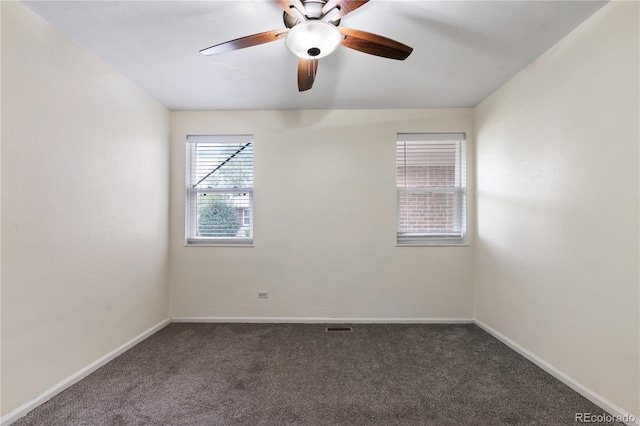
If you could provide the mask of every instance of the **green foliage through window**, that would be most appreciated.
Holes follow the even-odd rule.
[[[220,199],[213,199],[212,201],[204,204],[199,208],[198,232],[198,236],[203,237],[235,237],[241,225],[237,210],[233,205],[229,204],[226,200]]]

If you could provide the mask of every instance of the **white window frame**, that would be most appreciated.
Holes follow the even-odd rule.
[[[467,192],[466,133],[398,133],[396,144],[396,171],[397,169],[397,154],[398,144],[402,142],[460,142],[459,155],[456,159],[456,185],[452,187],[429,187],[408,189],[398,187],[396,182],[396,246],[423,246],[446,245],[467,245]],[[400,194],[409,193],[430,193],[437,194],[454,192],[454,223],[459,232],[426,233],[406,232],[400,232]]]
[[[253,197],[253,186],[240,188],[194,188],[192,180],[192,170],[194,158],[193,146],[198,143],[219,143],[232,142],[253,145],[254,141],[253,135],[188,135],[186,140],[185,163],[185,246],[241,246],[249,247],[253,246],[253,217],[255,213]],[[250,232],[250,237],[196,237],[193,230],[197,222],[197,214],[196,210],[190,207],[193,198],[202,193],[241,194],[247,194],[249,197],[249,209],[251,209],[250,222],[249,226]],[[244,223],[244,210],[247,208],[242,208],[241,228],[247,227]]]

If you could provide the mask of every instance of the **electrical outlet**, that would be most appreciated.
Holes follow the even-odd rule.
[[[258,298],[268,298],[268,292],[266,291],[259,291],[258,294]]]

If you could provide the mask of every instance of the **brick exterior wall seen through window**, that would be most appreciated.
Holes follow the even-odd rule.
[[[454,218],[455,196],[454,191],[434,193],[421,191],[417,188],[439,188],[454,187],[456,183],[456,174],[455,165],[450,166],[419,166],[397,167],[398,200],[399,232],[417,233],[450,231],[454,230]],[[452,161],[455,160],[455,152]]]

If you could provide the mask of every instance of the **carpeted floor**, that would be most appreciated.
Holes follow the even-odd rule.
[[[16,426],[39,425],[344,425],[573,425],[575,412],[604,413],[599,408],[510,349],[475,325],[354,325],[352,333],[325,333],[323,325],[301,324],[172,324],[17,421]]]

